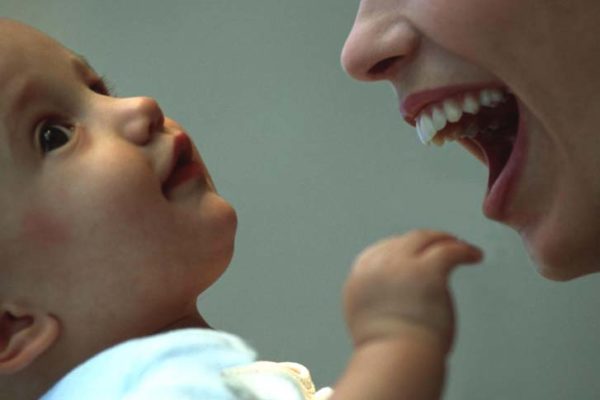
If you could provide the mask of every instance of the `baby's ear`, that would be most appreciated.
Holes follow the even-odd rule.
[[[19,306],[12,303],[0,303],[0,376],[12,374],[23,369],[32,363],[44,352],[52,346],[59,336],[60,326],[57,319],[45,311],[25,306]]]

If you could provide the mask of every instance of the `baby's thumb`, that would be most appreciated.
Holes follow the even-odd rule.
[[[472,264],[480,262],[483,258],[483,252],[477,247],[461,240],[457,239],[450,239],[435,244],[425,251],[424,258],[428,260],[434,268],[440,272],[447,275],[460,265]]]

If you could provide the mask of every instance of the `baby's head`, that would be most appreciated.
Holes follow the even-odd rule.
[[[196,312],[195,297],[210,286],[223,272],[231,259],[236,223],[235,211],[217,193],[201,158],[179,125],[165,116],[155,100],[145,97],[120,98],[111,96],[100,78],[84,59],[38,31],[15,21],[0,19],[0,208],[0,393],[8,393],[20,380],[40,390],[85,358],[117,342],[202,320]]]

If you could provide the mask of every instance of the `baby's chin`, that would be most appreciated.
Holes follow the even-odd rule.
[[[212,221],[214,227],[215,237],[215,250],[217,251],[227,258],[227,263],[229,263],[233,255],[235,240],[237,232],[238,219],[236,211],[230,203],[222,197],[218,196],[222,203],[219,208],[219,212],[217,213]]]

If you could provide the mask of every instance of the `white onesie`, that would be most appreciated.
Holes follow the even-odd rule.
[[[300,364],[292,363],[255,362],[256,353],[236,336],[215,330],[191,328],[178,330],[124,342],[99,353],[71,371],[43,396],[40,400],[119,400],[178,400],[182,399],[225,400],[326,400],[332,392],[328,387],[316,392],[308,370]]]

